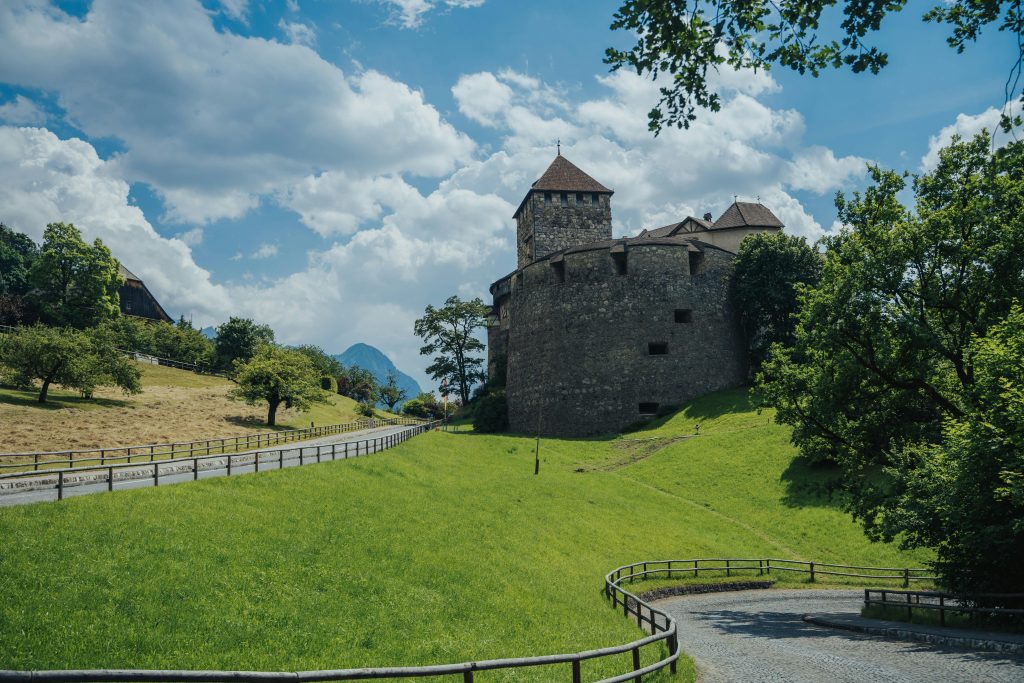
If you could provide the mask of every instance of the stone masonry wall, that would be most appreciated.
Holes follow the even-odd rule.
[[[690,276],[687,244],[681,245],[628,245],[626,275],[618,275],[608,248],[565,254],[563,283],[555,266],[545,260],[529,265],[514,279],[509,304],[507,393],[511,431],[534,433],[540,412],[540,431],[546,435],[579,436],[613,432],[640,419],[640,404],[678,405],[712,391],[741,385],[746,377],[746,355],[729,291],[733,255],[705,246],[699,274]],[[667,344],[666,355],[649,355],[650,342]],[[676,323],[676,309],[684,321]]]
[[[535,260],[562,249],[612,238],[610,194],[598,194],[598,205],[592,205],[593,193],[583,193],[583,204],[577,204],[577,192],[566,192],[568,206],[561,206],[561,192],[550,192],[552,200],[550,204],[545,203],[545,191],[533,191],[517,215],[518,268],[522,268]]]

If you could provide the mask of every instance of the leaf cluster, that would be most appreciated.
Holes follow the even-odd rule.
[[[471,389],[474,384],[485,379],[484,358],[474,354],[484,349],[484,344],[475,336],[478,330],[485,329],[492,309],[479,298],[464,302],[457,296],[450,296],[441,307],[427,306],[423,317],[414,322],[414,333],[425,341],[420,350],[421,355],[434,356],[426,371],[437,381],[446,380],[456,388],[463,404],[469,403]]]

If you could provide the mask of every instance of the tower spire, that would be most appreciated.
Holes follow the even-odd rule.
[[[560,151],[560,140],[559,138],[556,142],[557,150],[557,155],[560,156],[561,156]]]

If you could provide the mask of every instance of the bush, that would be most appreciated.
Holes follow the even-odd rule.
[[[403,406],[403,414],[414,417],[428,419],[443,419],[444,415],[444,407],[433,394],[424,392],[406,402]]]
[[[508,430],[507,403],[505,391],[499,389],[481,397],[474,403],[473,418],[474,430],[483,433],[491,433],[502,432]]]
[[[363,401],[365,402],[361,402],[357,405],[356,412],[360,415],[368,418],[372,418],[376,416],[376,412],[372,403]]]

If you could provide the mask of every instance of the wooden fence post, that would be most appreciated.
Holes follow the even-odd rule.
[[[810,582],[814,582],[815,581],[814,568],[814,562],[810,562],[809,564],[810,568]]]
[[[198,458],[194,458],[193,462],[193,466],[194,480],[198,480],[199,476]]]
[[[636,671],[640,669],[640,651],[638,647],[632,649],[633,670]],[[641,677],[637,676],[634,680],[641,681]]]
[[[909,568],[904,568],[903,585],[904,588],[908,588],[910,581],[910,572]]]
[[[573,683],[581,683],[582,680],[581,675],[581,666],[579,660],[572,660],[572,679]]]
[[[58,500],[63,500],[64,476],[63,470],[58,472]]]
[[[113,491],[114,485],[114,473],[113,468],[111,465],[108,470],[108,491]]]

